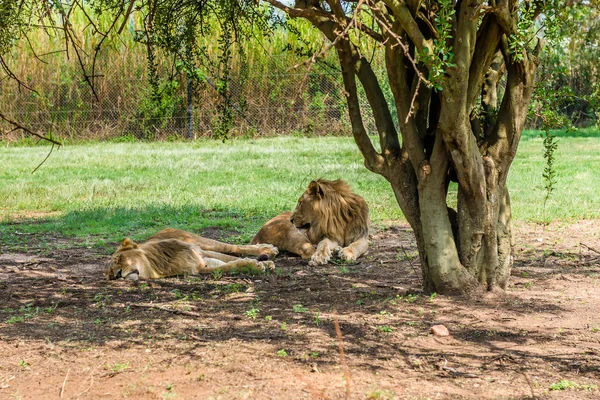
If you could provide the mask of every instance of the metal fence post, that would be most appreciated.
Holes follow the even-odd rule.
[[[191,141],[194,139],[193,127],[193,106],[192,101],[193,89],[192,80],[188,75],[187,84],[187,119],[188,137]]]

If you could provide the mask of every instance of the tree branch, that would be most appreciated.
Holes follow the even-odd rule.
[[[418,25],[414,19],[410,11],[405,4],[401,3],[397,0],[383,0],[384,3],[391,9],[393,14],[409,37],[412,43],[414,43],[419,53],[424,53],[426,48],[428,53],[429,54],[433,54],[433,45],[430,40],[425,39]]]
[[[13,126],[15,128],[11,131],[18,130],[22,130],[29,135],[37,137],[41,140],[45,140],[55,145],[61,146],[62,144],[59,142],[51,138],[43,136],[37,133],[32,131],[24,126],[8,118],[3,114],[0,111],[0,119],[1,119],[7,122]]]

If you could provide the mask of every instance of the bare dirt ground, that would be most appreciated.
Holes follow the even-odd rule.
[[[583,221],[568,225],[518,225],[517,256],[509,289],[504,295],[481,298],[453,298],[421,294],[414,238],[408,226],[401,226],[376,232],[369,254],[354,265],[335,264],[311,269],[296,257],[278,256],[276,273],[259,276],[210,276],[167,279],[138,284],[122,281],[104,281],[103,270],[109,258],[88,249],[70,249],[28,254],[0,253],[0,399],[278,399],[595,399],[600,398],[600,251],[600,221]],[[434,336],[429,329],[435,324],[443,324],[451,331],[448,337]],[[342,337],[343,358],[334,320],[337,316]]]

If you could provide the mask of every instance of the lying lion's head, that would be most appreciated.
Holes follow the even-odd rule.
[[[369,218],[368,213],[368,206],[362,197],[354,194],[347,183],[339,179],[334,181],[319,179],[315,181],[311,181],[306,191],[299,199],[291,218],[292,224],[301,229],[308,229],[307,233],[311,242],[315,243],[325,236],[335,240],[339,243],[347,245],[348,240],[355,241],[359,236],[368,235]]]
[[[137,281],[139,278],[141,266],[143,262],[142,257],[142,252],[138,249],[138,245],[128,238],[123,240],[121,245],[112,256],[110,265],[106,270],[105,274],[109,280],[122,278]]]

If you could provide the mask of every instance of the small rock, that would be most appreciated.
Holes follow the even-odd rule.
[[[435,325],[431,327],[430,331],[436,336],[450,336],[449,330],[443,325]]]

